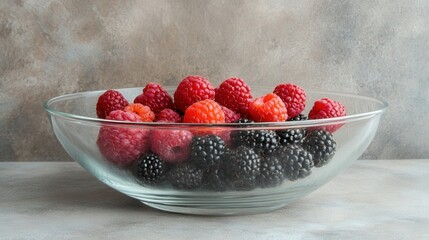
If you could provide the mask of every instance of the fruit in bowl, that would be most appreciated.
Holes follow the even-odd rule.
[[[45,102],[44,107],[48,113],[53,130],[59,141],[72,158],[97,178],[111,187],[152,207],[173,212],[216,215],[264,212],[280,208],[312,192],[330,180],[360,156],[370,143],[376,132],[382,114],[388,106],[385,102],[372,98],[349,94],[311,90],[307,91],[291,82],[271,87],[248,86],[241,78],[229,78],[215,88],[207,78],[199,76],[187,76],[178,86],[164,87],[156,83],[149,83],[143,88],[133,88],[77,93],[56,97]]]

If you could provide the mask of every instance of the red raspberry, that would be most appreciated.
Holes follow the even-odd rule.
[[[248,113],[251,120],[258,122],[275,122],[284,121],[288,118],[286,106],[279,96],[273,93],[270,93],[266,95],[258,98],[253,101],[249,106]]]
[[[151,148],[152,152],[156,154],[163,160],[170,163],[177,163],[185,161],[189,157],[190,151],[189,145],[192,139],[193,135],[190,131],[186,130],[176,130],[153,130],[151,136],[152,134]]]
[[[104,119],[108,116],[111,111],[117,110],[121,110],[126,106],[128,105],[128,101],[125,99],[121,93],[115,90],[107,90],[106,92],[101,95],[98,99],[96,106],[96,112],[98,117]]]
[[[146,106],[150,107],[151,110],[155,113],[157,113],[166,108],[174,108],[173,100],[169,93],[161,86],[155,83],[150,82],[144,87],[143,92],[143,93],[138,96],[134,99],[134,103],[139,103]]]
[[[133,112],[137,114],[142,118],[140,119],[144,122],[153,122],[155,118],[155,115],[148,106],[144,106],[144,105],[137,103],[133,103],[135,104],[130,104],[124,108],[124,111],[129,112]]]
[[[294,117],[299,115],[305,108],[306,104],[306,92],[300,87],[296,85],[289,83],[287,84],[281,84],[277,86],[276,87],[273,92],[275,94],[279,96],[285,104],[286,108],[287,108],[287,112],[289,119],[294,118]]]
[[[240,114],[239,114],[224,106],[221,106],[223,113],[224,111],[225,117],[225,123],[234,123],[240,119]]]
[[[182,118],[180,114],[175,111],[171,109],[165,109],[156,114],[156,121],[161,121],[175,123],[180,123],[182,122]]]
[[[203,77],[199,76],[188,76],[180,82],[174,94],[174,101],[176,106],[180,111],[185,112],[186,108],[196,102],[208,99],[214,100],[215,96],[215,91],[213,87],[207,79]]]
[[[145,153],[149,150],[149,142],[148,138],[149,134],[149,130],[145,129],[107,126],[102,126],[98,134],[97,144],[101,153],[109,161],[121,165],[127,165],[137,160],[139,156]],[[123,110],[114,110],[107,117],[107,119],[114,120],[134,122],[142,122],[140,117],[136,113],[121,111]]]
[[[344,106],[339,102],[326,98],[322,98],[322,99],[315,101],[313,106],[309,113],[309,119],[317,119],[332,118],[337,117],[346,116],[346,110]],[[324,129],[332,133],[339,129],[343,124],[335,124],[337,125],[333,125],[325,126]]]
[[[225,115],[220,105],[214,101],[209,99],[205,99],[207,100],[200,101],[193,104],[188,107],[185,112],[183,122],[188,123],[225,123]]]
[[[230,109],[235,112],[242,114],[246,114],[247,112],[248,103],[252,100],[251,89],[242,79],[238,78],[229,78],[222,82],[219,87],[215,89],[216,94],[215,95],[215,100],[220,104]]]

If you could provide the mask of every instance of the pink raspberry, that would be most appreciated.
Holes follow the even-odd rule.
[[[97,140],[97,144],[102,155],[110,162],[120,165],[127,165],[137,160],[139,156],[145,153],[149,150],[149,142],[148,138],[149,134],[149,130],[138,128],[125,127],[101,126]],[[114,120],[134,122],[142,122],[141,117],[135,113],[131,112],[127,112],[120,110],[111,111],[107,118],[107,119]]]
[[[339,102],[326,98],[322,98],[322,99],[315,101],[315,102],[312,108],[309,113],[309,119],[317,119],[332,118],[337,117],[346,116],[346,110],[344,106]],[[335,124],[337,125],[333,125],[325,126],[324,129],[332,133],[339,129],[342,125],[343,124]]]
[[[175,129],[173,130],[153,130],[151,136],[152,134],[151,148],[152,152],[159,156],[163,161],[171,163],[177,163],[185,161],[189,157],[190,151],[189,145],[192,139],[193,135],[190,131],[186,130],[179,130]]]
[[[149,82],[145,87],[144,86],[143,93],[138,96],[134,99],[134,103],[139,103],[146,106],[150,107],[151,110],[155,113],[157,113],[166,108],[174,108],[173,100],[169,93],[161,86],[156,83]]]
[[[153,122],[154,118],[155,120],[155,115],[148,106],[145,106],[139,103],[133,103],[135,104],[130,104],[124,108],[124,111],[129,112],[133,112],[137,114],[142,118],[140,119],[144,122]]]
[[[224,106],[221,106],[223,113],[224,111],[225,117],[225,123],[234,123],[240,119],[240,114],[235,112],[228,108]]]
[[[248,113],[251,120],[258,122],[279,122],[287,120],[288,116],[286,107],[284,103],[279,96],[273,93],[268,94],[263,96],[255,99],[249,106]]]
[[[115,90],[108,90],[102,94],[98,99],[96,106],[96,112],[98,117],[104,119],[108,116],[111,111],[117,110],[121,110],[128,105],[128,102],[121,93]]]
[[[171,109],[165,109],[156,114],[156,121],[162,121],[166,122],[179,123],[183,120],[181,115],[175,111]]]
[[[235,112],[237,112],[244,115],[247,114],[248,105],[252,99],[251,90],[249,86],[242,79],[238,78],[229,78],[222,82],[219,87],[215,89],[216,94],[215,95],[215,100],[220,104],[230,109]]]
[[[206,78],[199,76],[188,76],[181,81],[178,86],[174,94],[174,102],[176,106],[180,111],[184,113],[187,108],[194,103],[197,102],[208,99],[214,100],[215,94],[214,88],[211,84]]]
[[[285,104],[285,105],[287,109],[288,118],[290,119],[295,117],[299,115],[305,108],[306,104],[306,92],[300,87],[296,85],[289,83],[287,84],[281,84],[277,86],[276,87],[273,92],[275,94],[279,96]]]

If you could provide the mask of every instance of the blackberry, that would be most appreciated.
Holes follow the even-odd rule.
[[[159,182],[164,179],[165,174],[167,169],[166,163],[163,161],[157,156],[153,154],[142,155],[135,163],[135,167],[134,168],[136,177],[145,183],[147,183],[151,184]]]
[[[301,113],[301,114],[298,115],[293,118],[288,119],[288,121],[296,121],[307,120],[308,118],[306,115]]]
[[[225,143],[219,136],[215,135],[206,135],[204,136],[194,137],[191,142],[190,147],[191,145],[191,161],[195,163],[198,167],[206,169],[212,167],[219,165],[221,159],[225,152],[226,146],[225,148]]]
[[[300,178],[304,178],[311,174],[311,169],[314,165],[312,155],[301,147],[297,145],[292,144],[285,147],[279,148],[278,155],[281,160],[285,173],[287,179],[294,181]]]
[[[278,158],[275,156],[271,156],[262,160],[260,169],[260,173],[258,181],[261,187],[272,187],[280,185],[284,180],[285,178],[284,170],[282,165]]]
[[[184,164],[177,165],[176,167],[171,170],[169,175],[168,178],[171,184],[175,187],[179,189],[190,190],[192,190],[200,187],[202,183],[203,171],[192,164],[188,163],[184,163]]]
[[[294,128],[292,129],[280,130],[276,131],[280,138],[280,144],[282,145],[286,145],[292,143],[300,143],[303,139],[307,133],[307,129],[305,128]],[[298,121],[307,120],[307,118],[304,114],[300,114],[295,117],[287,120],[288,121]]]
[[[240,118],[237,122],[237,123],[244,124],[249,124],[254,123],[254,121],[244,118]]]
[[[276,131],[268,130],[258,130],[251,132],[245,142],[243,143],[244,145],[254,149],[255,151],[264,155],[269,155],[271,154],[278,148],[279,144],[279,138],[275,132]]]
[[[223,169],[221,168],[212,168],[204,173],[203,180],[203,185],[206,189],[215,191],[220,192],[224,191],[227,189],[227,185],[225,173]]]
[[[238,147],[239,146],[246,142],[249,137],[255,130],[245,130],[245,126],[246,127],[250,126],[248,125],[254,123],[253,121],[243,118],[241,118],[235,123],[240,123],[240,124],[243,129],[232,131],[230,135],[232,141],[234,145]]]
[[[310,132],[303,141],[302,147],[312,154],[313,158],[314,166],[316,167],[320,167],[328,163],[332,158],[335,154],[336,148],[336,143],[331,133],[325,130],[319,130],[315,130]]]
[[[256,179],[260,173],[261,159],[259,155],[252,149],[244,146],[240,146],[235,150],[231,150],[227,158],[224,159],[224,167],[226,176],[228,179],[228,183],[233,189],[240,190],[250,190],[256,187]]]
[[[266,155],[272,154],[279,145],[279,138],[275,132],[270,130],[244,130],[245,128],[242,130],[236,130],[232,132],[230,136],[234,146],[238,147],[239,146],[246,146],[252,148],[257,152]],[[254,123],[253,121],[246,119],[241,118],[238,122],[245,126],[250,123]]]

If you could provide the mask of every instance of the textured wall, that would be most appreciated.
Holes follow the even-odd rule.
[[[166,85],[177,84],[185,75],[196,74],[207,76],[215,85],[230,76],[240,76],[251,84],[261,82],[274,85],[280,82],[293,82],[307,88],[330,89],[368,95],[387,100],[390,105],[377,136],[362,158],[428,158],[429,112],[429,1],[409,0],[315,1],[202,1],[198,0],[104,1],[2,0],[0,6],[0,161],[53,160],[61,159],[70,160],[53,135],[41,103],[51,97],[72,92],[124,87],[141,86],[148,81],[158,81]]]

